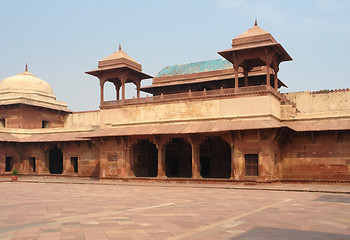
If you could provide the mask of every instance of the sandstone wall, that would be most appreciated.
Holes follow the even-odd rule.
[[[35,129],[42,128],[42,121],[48,121],[48,127],[53,128],[63,127],[67,113],[65,112],[61,112],[53,110],[36,107],[29,106],[25,105],[12,105],[11,108],[3,106],[0,106],[0,118],[4,118],[6,123],[6,128],[14,128],[31,129]]]
[[[121,108],[101,110],[100,113],[100,120],[101,128],[112,126],[131,124],[170,122],[180,122],[204,120],[217,119],[229,119],[249,117],[252,118],[262,116],[275,116],[276,118],[280,118],[280,103],[275,97],[267,95],[268,96],[259,96],[253,97],[249,96],[227,99],[215,99],[199,101],[189,101],[171,102],[166,104],[162,103],[142,104],[126,106]]]
[[[281,148],[282,159],[281,170],[281,175],[282,179],[333,180],[350,180],[350,131],[339,131],[337,136],[332,130],[327,132],[317,132],[313,133],[309,132],[294,133],[293,137],[283,144]]]

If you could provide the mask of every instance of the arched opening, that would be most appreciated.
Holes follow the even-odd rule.
[[[200,146],[200,166],[201,164],[200,173],[203,178],[230,178],[231,174],[231,152],[230,145],[219,137],[208,137]]]
[[[132,169],[136,177],[155,177],[157,176],[158,166],[158,152],[156,146],[148,140],[140,140],[133,148],[133,160]]]
[[[165,171],[167,177],[173,177],[190,178],[192,174],[192,154],[191,145],[187,142],[180,138],[173,138],[171,142],[166,145],[165,154]]]
[[[112,101],[116,100],[116,91],[115,86],[112,82],[108,81],[106,81],[104,85],[104,101]]]
[[[125,83],[125,98],[128,99],[137,98],[137,94],[136,85],[133,83],[127,82],[129,83]],[[120,96],[122,96],[122,93],[120,92]],[[123,90],[119,90],[121,91]]]
[[[56,147],[49,151],[49,168],[50,174],[62,174],[63,170],[63,155],[62,150]]]

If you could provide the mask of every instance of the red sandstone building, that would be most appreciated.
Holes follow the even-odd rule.
[[[99,62],[97,70],[86,72],[100,81],[100,110],[85,112],[70,112],[64,102],[57,101],[50,85],[26,71],[22,73],[0,81],[0,175],[7,175],[15,167],[22,175],[41,175],[95,177],[102,179],[156,179],[189,180],[224,179],[228,181],[237,181],[350,180],[350,94],[349,89],[332,91],[287,93],[282,95],[278,89],[286,86],[278,77],[280,63],[292,60],[284,48],[268,33],[256,25],[232,40],[232,48],[218,52],[224,58],[213,60],[165,67],[154,78],[151,86],[141,88],[141,80],[153,77],[144,73],[140,65],[120,49]],[[104,101],[104,86],[107,81],[113,83],[116,90],[116,101]],[[137,90],[137,98],[125,99],[125,83],[134,83]],[[152,94],[152,96],[140,98],[140,90]]]

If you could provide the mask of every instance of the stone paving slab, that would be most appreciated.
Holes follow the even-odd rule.
[[[107,181],[100,181],[97,179],[87,179],[64,177],[41,177],[23,176],[18,179],[19,182],[46,183],[87,184],[116,185],[139,186],[148,186],[171,187],[178,187],[182,188],[186,187],[193,188],[211,188],[234,189],[259,190],[276,191],[284,191],[307,192],[339,193],[350,194],[350,184],[346,183],[334,183],[330,184],[324,183],[299,183],[295,184],[287,183],[258,183],[254,184],[250,183],[248,184],[239,182],[235,183],[230,182],[228,183],[197,183],[185,182],[181,183],[175,182],[157,182],[153,181],[139,182],[133,182],[113,181],[115,180]],[[9,182],[11,181],[10,177],[0,177],[0,182]]]
[[[272,239],[350,239],[350,195],[341,193],[278,191],[263,191],[217,187],[192,186],[187,184],[132,184],[100,183],[96,181],[91,184],[83,183],[71,184],[36,182],[27,182],[23,179],[17,182],[0,182],[1,195],[0,202],[0,239],[139,239],[165,239],[169,240],[182,239],[253,239],[257,240]]]

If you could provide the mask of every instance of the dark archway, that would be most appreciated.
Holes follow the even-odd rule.
[[[187,142],[180,138],[173,138],[171,142],[166,145],[165,158],[165,171],[167,177],[173,177],[190,178],[192,174],[192,154],[191,145]]]
[[[63,170],[63,155],[62,150],[56,147],[49,151],[49,168],[50,174],[62,174]]]
[[[132,169],[136,177],[155,177],[157,176],[158,166],[158,151],[156,145],[152,143],[148,140],[139,140],[137,144],[133,146],[133,160]]]
[[[200,163],[201,167],[200,170],[202,178],[230,178],[231,174],[231,152],[230,145],[219,137],[208,137],[200,146]]]

